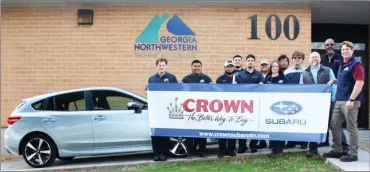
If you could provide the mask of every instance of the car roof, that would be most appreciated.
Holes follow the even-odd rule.
[[[23,99],[22,101],[29,102],[29,101],[33,102],[37,101],[50,97],[64,94],[76,92],[81,91],[88,91],[101,90],[105,90],[116,91],[124,93],[129,95],[135,97],[139,98],[145,101],[147,101],[146,98],[143,97],[128,91],[119,88],[113,87],[87,87],[85,88],[73,89],[61,91],[54,92],[50,92],[45,94],[35,96]]]

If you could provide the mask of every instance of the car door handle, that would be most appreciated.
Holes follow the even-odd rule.
[[[98,115],[97,117],[93,117],[93,120],[99,120],[99,121],[107,119],[106,118],[106,117],[102,115]]]
[[[51,118],[44,118],[42,121],[46,123],[50,123],[55,122],[55,119]]]

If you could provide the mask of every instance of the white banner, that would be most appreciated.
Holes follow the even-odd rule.
[[[330,93],[317,93],[271,92],[257,92],[266,89],[266,85],[261,86],[256,91],[248,92],[248,86],[243,86],[246,92],[240,92],[240,85],[228,85],[224,84],[222,87],[214,85],[214,90],[208,88],[202,91],[198,86],[193,88],[185,87],[190,91],[168,89],[170,91],[163,91],[164,83],[161,88],[156,90],[156,86],[160,85],[153,86],[148,92],[149,118],[152,135],[165,136],[194,137],[231,138],[237,138],[275,140],[310,141],[322,141],[327,132],[330,102]],[[226,92],[222,91],[225,89],[231,89]],[[280,87],[275,85],[274,87],[278,89]],[[230,91],[235,89],[236,92]]]

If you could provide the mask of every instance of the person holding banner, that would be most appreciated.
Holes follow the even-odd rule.
[[[156,60],[157,73],[150,77],[148,81],[148,83],[164,83],[162,84],[169,83],[178,83],[176,76],[168,72],[167,73],[167,68],[168,60],[164,58],[160,58]],[[153,160],[156,161],[166,161],[167,159],[167,155],[169,148],[168,149],[169,143],[169,137],[151,136],[152,141],[152,145],[154,156]],[[147,88],[147,84],[145,88],[146,90]]]
[[[249,54],[246,58],[247,67],[246,69],[242,71],[237,73],[235,77],[235,81],[232,83],[241,84],[263,84],[264,81],[264,77],[262,73],[256,70],[255,69],[255,56],[251,54]],[[247,149],[246,144],[247,140],[245,139],[239,139],[239,146],[238,153],[245,153]],[[258,140],[251,140],[250,144],[249,145],[251,149],[252,154],[253,153],[257,152],[257,146]]]
[[[268,73],[265,78],[264,84],[287,84],[288,82],[284,75],[282,70],[281,69],[281,65],[280,67],[279,61],[273,61],[270,65],[270,67]],[[285,141],[283,140],[270,140],[271,154],[271,156],[281,155],[283,152],[285,144]]]
[[[242,65],[242,57],[239,55],[235,55],[233,58],[234,64],[235,62],[235,67],[234,72],[236,72],[236,73],[243,70]]]
[[[199,60],[194,60],[191,62],[191,66],[192,74],[187,75],[182,79],[182,83],[212,83],[212,79],[207,75],[202,73],[202,62]],[[188,149],[188,155],[191,155],[196,153],[200,156],[202,157],[205,155],[206,147],[206,142],[207,142],[206,138],[186,138],[185,144]],[[198,151],[196,150],[199,145]]]
[[[302,73],[305,69],[304,69],[303,65],[302,65],[305,58],[305,57],[304,53],[299,51],[295,51],[292,56],[293,64],[295,66],[293,66],[289,68],[284,71],[284,75],[285,75],[290,85],[291,84],[303,84],[303,80]],[[308,143],[306,142],[288,141],[288,142],[285,147],[286,149],[289,148],[293,148],[297,145],[301,145],[301,149],[306,149]]]
[[[303,78],[303,84],[328,84],[329,82],[330,81],[335,80],[335,76],[333,71],[331,68],[321,65],[320,66],[321,59],[320,54],[317,52],[312,52],[309,57],[309,61],[310,65],[302,74]],[[319,155],[318,152],[318,143],[316,142],[310,142],[309,145],[309,149],[308,156],[312,156]],[[335,101],[335,95],[336,87],[332,85],[332,102]]]
[[[234,76],[234,70],[235,64],[233,60],[226,60],[224,64],[225,73],[217,78],[216,83],[217,84],[232,84]],[[219,144],[219,148],[218,157],[220,158],[224,156],[225,155],[236,156],[235,152],[233,151],[235,147],[236,141],[235,139],[220,139],[218,140]]]
[[[354,51],[354,47],[353,43],[348,41],[344,41],[341,45],[341,53],[343,58],[340,62],[338,73],[338,79],[328,84],[337,83],[336,101],[335,106],[333,112],[333,117],[331,122],[333,139],[334,143],[332,151],[323,154],[324,157],[331,158],[339,158],[343,162],[350,162],[358,160],[358,140],[359,142],[357,123],[358,113],[363,97],[362,89],[364,84],[365,75],[363,66],[353,55]],[[350,134],[350,150],[347,155],[343,150],[341,144],[342,138],[341,129],[342,124],[345,120],[347,125],[347,130]]]

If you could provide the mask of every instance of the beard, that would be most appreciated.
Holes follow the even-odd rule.
[[[234,74],[234,71],[230,72],[226,71],[224,72],[228,75],[230,75]]]

